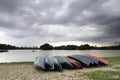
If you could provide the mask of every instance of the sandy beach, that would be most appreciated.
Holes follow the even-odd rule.
[[[99,70],[104,71],[113,71],[117,70],[109,66],[100,67],[88,68],[80,69],[72,70],[68,70],[64,69],[62,72],[50,71],[44,72],[46,71],[36,70],[33,64],[27,64],[21,63],[23,64],[0,64],[0,80],[91,80],[85,76],[82,76],[86,73],[90,73],[90,72]]]

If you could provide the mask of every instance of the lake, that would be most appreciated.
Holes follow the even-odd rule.
[[[0,63],[9,62],[29,62],[34,61],[36,56],[45,56],[50,57],[59,55],[60,56],[64,56],[76,54],[87,54],[94,55],[100,57],[107,57],[120,56],[120,50],[35,50],[35,52],[32,51],[34,50],[10,50],[7,52],[0,52]]]

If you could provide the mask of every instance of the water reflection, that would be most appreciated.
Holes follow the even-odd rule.
[[[34,61],[36,56],[45,56],[50,57],[58,55],[60,56],[64,56],[76,54],[89,54],[94,55],[100,57],[105,57],[116,56],[120,56],[120,50],[46,50],[48,51],[40,50],[35,50],[35,52],[34,52],[31,50],[9,50],[9,52],[1,53],[0,54],[0,62],[21,62],[30,61]]]

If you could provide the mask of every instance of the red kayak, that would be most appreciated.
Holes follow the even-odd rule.
[[[107,65],[109,64],[109,61],[102,58],[90,55],[85,55],[87,56],[95,59]]]
[[[74,68],[79,69],[83,69],[82,65],[77,61],[71,58],[67,57],[65,58],[72,64]]]

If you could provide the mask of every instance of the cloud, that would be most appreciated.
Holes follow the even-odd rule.
[[[10,0],[12,1],[6,0],[0,0],[0,11],[5,12],[11,12],[15,11],[17,7],[16,7],[18,3],[16,2],[19,0]]]
[[[118,40],[119,42],[120,38],[119,36],[120,32],[119,33],[120,27],[119,28],[120,23],[120,7],[119,9],[120,1],[118,0],[68,0],[70,1],[64,0],[0,0],[0,32],[4,33],[4,32],[8,34],[6,35],[13,38],[10,39],[18,39],[16,40],[27,39],[23,41],[25,41],[33,38],[38,39],[40,40],[40,42],[59,41],[94,41],[98,42],[103,41],[108,42],[112,40],[114,41]],[[36,45],[37,43],[38,40],[36,40]]]

